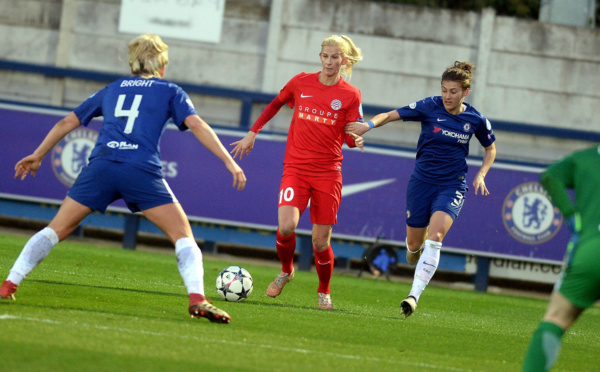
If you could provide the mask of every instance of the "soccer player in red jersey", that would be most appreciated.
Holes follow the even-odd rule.
[[[362,53],[347,36],[331,35],[322,42],[320,56],[323,71],[312,73],[301,73],[293,77],[261,114],[247,135],[241,140],[233,143],[233,159],[240,155],[240,160],[252,150],[257,134],[272,117],[286,104],[295,109],[288,134],[283,173],[279,194],[278,227],[276,238],[276,247],[282,266],[282,271],[267,288],[267,296],[277,297],[284,287],[294,276],[293,261],[296,243],[295,231],[300,217],[310,202],[310,213],[312,225],[312,242],[315,255],[315,264],[319,280],[318,294],[319,308],[333,310],[330,293],[330,284],[334,263],[334,256],[330,243],[333,224],[337,223],[337,213],[341,200],[342,180],[341,167],[343,142],[352,147],[363,147],[364,142],[361,136],[346,133],[344,128],[347,123],[363,120],[360,91],[345,80],[342,75],[350,78],[353,65],[362,59]]]

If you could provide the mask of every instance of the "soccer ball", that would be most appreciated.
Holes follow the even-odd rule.
[[[253,280],[249,272],[244,268],[237,266],[229,266],[220,272],[216,280],[216,288],[219,295],[223,300],[234,302],[238,302],[246,300],[252,292],[253,288]]]

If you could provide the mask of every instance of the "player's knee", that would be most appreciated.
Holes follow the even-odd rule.
[[[574,319],[567,319],[564,317],[557,314],[552,314],[548,315],[548,314],[543,317],[543,321],[552,323],[556,325],[562,329],[564,331],[565,331],[570,328],[573,324],[574,323]]]
[[[411,239],[407,238],[405,242],[406,246],[409,251],[414,253],[415,252],[419,251],[422,247],[424,240],[422,239]]]
[[[561,296],[559,297],[555,295],[551,299],[543,319],[546,321],[551,322],[556,324],[564,330],[565,330],[572,326],[582,312],[583,310],[576,307],[565,298]]]
[[[316,251],[323,251],[327,249],[329,247],[330,243],[329,239],[321,237],[314,237],[313,236],[312,241],[313,246]]]
[[[279,224],[279,233],[284,236],[288,236],[292,235],[295,231],[295,224],[291,222],[287,223],[284,221]]]

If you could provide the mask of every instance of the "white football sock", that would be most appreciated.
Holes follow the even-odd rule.
[[[46,227],[31,237],[24,247],[9,273],[7,279],[15,284],[19,285],[28,274],[47,256],[50,251],[59,241],[57,234],[53,229]]]
[[[440,257],[440,252],[442,244],[441,242],[437,242],[430,240],[426,240],[423,246],[423,252],[416,267],[413,283],[409,296],[413,296],[418,301],[420,296],[436,271]]]
[[[193,293],[198,293],[204,296],[204,285],[203,276],[204,272],[203,267],[202,254],[198,246],[193,238],[181,238],[175,242],[175,249],[178,268],[188,292],[188,294]]]

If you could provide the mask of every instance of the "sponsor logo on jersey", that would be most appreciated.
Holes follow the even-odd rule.
[[[502,210],[502,217],[505,227],[512,237],[521,242],[529,244],[541,244],[551,239],[559,230],[562,224],[562,216],[559,209],[553,205],[546,191],[540,183],[536,182],[527,182],[519,185],[512,189],[506,198]]]
[[[137,150],[139,146],[138,144],[131,144],[124,141],[119,142],[117,141],[111,141],[106,144],[107,147],[120,150]]]
[[[68,187],[72,186],[80,172],[89,163],[88,159],[95,145],[98,138],[98,132],[88,128],[83,127],[75,130],[69,133],[53,148],[51,156],[51,163],[54,173],[60,181]]]
[[[342,102],[338,99],[334,99],[331,103],[331,108],[334,110],[338,110],[342,108]]]
[[[302,92],[301,94],[301,98],[309,98],[314,96],[311,95],[304,95]]]
[[[434,125],[433,133],[440,133],[444,136],[457,139],[457,143],[465,144],[468,143],[471,134],[459,133],[451,131],[435,126]]]
[[[306,106],[298,105],[298,111],[297,116],[299,119],[312,121],[318,123],[330,125],[335,125],[337,120],[338,114],[333,112],[320,109],[313,108]]]

